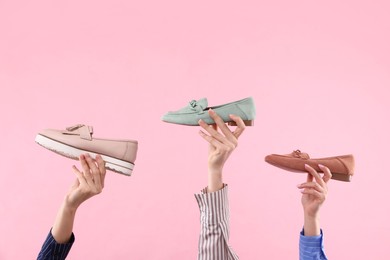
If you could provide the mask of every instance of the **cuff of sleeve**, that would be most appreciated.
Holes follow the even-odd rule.
[[[300,234],[299,250],[300,252],[300,259],[322,259],[326,260],[327,258],[324,251],[323,240],[323,234],[322,229],[319,236],[304,236],[304,234],[303,229]]]
[[[67,255],[71,248],[72,248],[75,238],[73,232],[69,239],[69,241],[65,243],[57,243],[57,242],[54,238],[50,229],[50,233],[47,236],[46,240],[49,244],[53,245],[53,250],[51,253],[52,256],[57,256],[65,254]]]
[[[38,259],[52,259],[52,257],[55,257],[55,259],[65,259],[71,249],[72,246],[75,240],[75,236],[72,232],[70,239],[67,243],[57,243],[57,242],[54,238],[50,229],[50,231],[43,246],[39,256]]]
[[[229,213],[228,192],[228,188],[226,184],[224,184],[224,187],[220,190],[211,193],[207,193],[207,187],[201,190],[201,193],[195,195],[201,214],[201,222],[213,224],[218,223],[223,220],[229,219]]]
[[[322,229],[320,235],[316,236],[304,236],[304,231],[302,228],[302,230],[300,233],[300,243],[301,247],[302,245],[306,247],[307,248],[323,248],[323,234]]]
[[[48,235],[47,240],[51,242],[52,243],[59,245],[64,245],[73,244],[75,240],[75,237],[73,231],[71,235],[71,236],[68,241],[69,242],[63,243],[57,243],[57,242],[54,238],[52,234],[52,230],[50,230],[50,233]]]

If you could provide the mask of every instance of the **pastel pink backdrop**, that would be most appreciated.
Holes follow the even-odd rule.
[[[139,151],[133,176],[128,178],[109,171],[103,193],[87,202],[79,209],[74,230],[77,239],[68,259],[196,259],[199,228],[199,213],[193,194],[205,186],[207,181],[207,145],[197,134],[199,128],[172,125],[161,122],[160,117],[165,111],[182,107],[192,99],[208,97],[210,105],[217,105],[251,96],[255,99],[257,110],[256,126],[246,129],[238,147],[225,167],[225,182],[230,185],[231,217],[231,244],[242,259],[298,259],[298,234],[302,226],[302,212],[297,185],[305,180],[304,174],[286,172],[266,164],[263,159],[268,153],[287,153],[295,149],[309,152],[313,158],[354,153],[356,160],[356,175],[351,183],[330,181],[329,196],[321,211],[321,225],[325,234],[325,247],[329,259],[389,259],[390,225],[388,221],[390,210],[388,187],[390,177],[388,168],[390,93],[390,25],[388,1],[145,1],[20,1],[0,0],[0,25],[1,151],[2,171],[0,185],[0,259],[34,259],[51,226],[60,203],[75,178],[70,167],[76,162],[47,151],[34,143],[35,134],[42,128],[62,128],[78,123],[94,125],[96,137],[128,138],[139,140]]]

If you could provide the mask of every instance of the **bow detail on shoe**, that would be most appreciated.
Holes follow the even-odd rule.
[[[310,159],[310,157],[307,153],[303,153],[299,150],[296,150],[292,152],[291,155],[296,158],[309,159]]]
[[[76,124],[78,125],[71,126],[66,128],[67,131],[70,131],[64,134],[76,134],[80,135],[80,138],[88,140],[92,140],[93,128],[92,126],[88,126],[83,124]]]
[[[68,127],[66,127],[66,130],[69,131],[73,131],[78,129],[84,126],[83,124],[78,124]]]
[[[206,109],[208,104],[207,99],[203,98],[197,101],[195,100],[190,101],[189,104],[190,109],[199,113],[204,111],[205,107]]]

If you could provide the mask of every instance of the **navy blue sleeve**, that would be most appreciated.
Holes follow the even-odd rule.
[[[37,260],[61,260],[66,259],[67,256],[75,240],[75,237],[73,233],[72,233],[71,237],[67,243],[60,244],[56,242],[50,231],[45,241],[37,258]]]

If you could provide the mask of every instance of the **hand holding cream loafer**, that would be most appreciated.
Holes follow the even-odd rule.
[[[138,148],[138,142],[134,140],[114,140],[95,138],[92,137],[94,127],[80,124],[70,127],[65,130],[46,129],[38,133],[35,140],[41,146],[66,157],[77,160],[81,154],[89,153],[94,159],[97,154],[100,154],[106,163],[106,168],[115,172],[130,176],[133,170]]]
[[[296,150],[289,154],[284,155],[272,154],[265,157],[265,161],[275,166],[286,170],[293,171],[306,172],[305,168],[305,164],[307,164],[314,168],[317,172],[322,172],[322,171],[317,164],[321,164],[327,167],[331,171],[332,175],[332,179],[341,181],[350,182],[352,177],[354,173],[354,159],[353,155],[346,155],[315,159],[311,159],[309,155],[300,151],[301,150]]]
[[[185,107],[176,111],[171,111],[162,116],[162,121],[169,123],[193,126],[199,125],[198,122],[201,119],[208,124],[213,124],[215,123],[211,117],[209,116],[208,111],[210,109],[214,110],[222,119],[222,120],[230,125],[236,125],[235,122],[228,116],[231,114],[238,116],[243,119],[245,126],[251,126],[253,125],[256,114],[253,98],[250,97],[237,101],[218,106],[208,107],[208,102],[206,98],[203,98],[197,101],[195,100],[190,101],[188,105]]]

